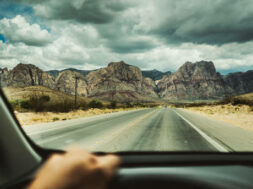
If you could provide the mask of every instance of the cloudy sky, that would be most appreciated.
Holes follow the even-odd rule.
[[[19,62],[34,64],[45,70],[56,69],[62,69],[70,67],[88,70],[106,66],[109,62],[123,60],[129,64],[135,65],[143,69],[157,69],[161,71],[176,70],[186,61],[196,62],[202,60],[213,61],[218,71],[225,73],[253,69],[253,5],[252,0],[140,0],[12,0],[0,0],[0,67],[12,68]]]

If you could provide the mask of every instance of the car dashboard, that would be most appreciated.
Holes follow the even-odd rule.
[[[123,162],[123,167],[119,170],[118,174],[111,183],[109,188],[135,189],[140,188],[150,189],[152,188],[161,189],[165,188],[176,189],[180,188],[195,189],[201,188],[210,189],[232,189],[253,188],[253,176],[252,155],[242,154],[236,154],[232,153],[228,154],[224,153],[200,154],[176,154],[157,153],[159,154],[125,155],[122,156]]]
[[[154,153],[149,152],[139,153],[123,152],[125,153],[116,153],[122,158],[122,163],[118,172],[111,181],[107,189],[137,189],[142,188],[149,189],[153,188],[160,189],[170,188],[171,189],[178,189],[182,188],[187,189],[246,189],[253,188],[253,155],[246,153],[180,153]],[[32,173],[27,175],[16,183],[7,187],[9,188],[26,188],[27,184],[33,180],[36,170]],[[98,155],[102,155],[105,153],[98,153]]]

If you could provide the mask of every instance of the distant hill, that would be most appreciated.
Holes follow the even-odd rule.
[[[155,81],[158,80],[162,79],[163,76],[168,74],[172,74],[171,73],[170,71],[166,72],[162,72],[155,69],[153,70],[149,70],[141,71],[143,76],[146,77],[148,77]],[[68,69],[58,70],[52,70],[46,71],[46,73],[54,77],[54,78],[58,78],[57,77],[59,74],[60,73],[64,71],[71,70],[69,71],[74,71],[80,73],[85,76],[86,75],[90,73],[92,71],[96,71],[94,70],[81,70],[73,68],[66,68]]]
[[[74,97],[73,95],[69,95],[65,93],[51,89],[48,88],[43,86],[29,86],[27,87],[4,87],[3,90],[9,100],[18,100],[23,99],[21,100],[28,99],[31,95],[35,94],[42,95],[47,95],[50,97],[51,101],[58,102],[56,101],[61,101],[65,99],[69,100],[74,99]],[[84,100],[88,100],[88,98],[84,97],[78,97],[81,98]]]
[[[230,74],[225,77],[216,71],[215,67],[213,62],[204,61],[200,61],[195,63],[187,62],[180,67],[177,72],[163,77],[157,85],[158,89],[158,93],[161,98],[172,100],[183,100],[214,99],[218,99],[226,95],[233,95],[247,93],[253,91],[253,77],[253,71],[249,71],[245,73],[235,74]]]
[[[67,70],[76,72],[80,73],[85,76],[86,75],[92,71],[93,70],[81,70],[73,68],[66,68],[68,69],[58,70],[52,70],[46,71],[46,73],[52,76],[56,79],[61,72],[67,71],[69,71]]]
[[[172,74],[171,73],[170,71],[166,72],[162,72],[155,69],[153,70],[142,71],[142,75],[145,77],[148,77],[155,81],[158,80],[162,79],[163,76],[168,74]]]
[[[79,96],[91,97],[106,100],[115,100],[124,102],[131,101],[137,101],[176,100],[206,100],[219,99],[227,95],[238,95],[253,92],[253,69],[246,72],[233,73],[223,76],[217,72],[213,62],[203,61],[193,63],[188,61],[180,67],[175,73],[168,72],[164,73],[157,70],[145,71],[141,71],[138,67],[127,64],[123,61],[119,62],[110,62],[107,67],[96,70],[79,70],[71,68],[59,71],[53,70],[45,72],[39,68],[32,64],[24,64],[20,63],[11,70],[6,68],[0,69],[0,87],[17,87],[44,86],[53,90],[70,95],[75,95],[75,82],[77,81],[78,87],[77,92]]]
[[[253,70],[250,70],[246,72],[239,72],[231,73],[225,76],[224,77],[225,82],[233,89],[233,93],[236,94],[240,94],[249,93],[253,91]]]
[[[238,98],[252,101],[253,103],[253,92],[245,94],[244,94],[237,96]]]
[[[55,79],[56,79],[61,71],[57,70],[48,70],[50,71],[45,71],[47,74],[51,76]]]

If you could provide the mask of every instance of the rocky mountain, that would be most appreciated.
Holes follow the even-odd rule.
[[[56,79],[61,72],[62,71],[56,70],[49,70],[51,71],[46,71],[47,74],[51,76],[55,79]]]
[[[151,79],[155,81],[158,80],[162,79],[163,76],[168,74],[172,74],[171,73],[170,71],[166,72],[162,72],[155,69],[153,70],[142,71],[142,75],[145,77],[151,78]]]
[[[59,91],[63,92],[67,94],[75,95],[75,84],[77,80],[77,94],[83,96],[88,96],[88,90],[87,92],[88,86],[86,80],[84,75],[83,75],[78,72],[67,70],[66,71],[60,72],[56,79],[55,80],[55,86],[54,88]]]
[[[40,85],[45,86],[49,88],[54,88],[55,85],[53,77],[49,75],[37,67],[31,64],[23,64],[21,63],[19,64],[11,70],[9,71],[5,69],[4,72],[4,76],[3,74],[4,79],[1,83],[2,86],[7,86],[20,87],[31,86]]]
[[[149,78],[145,78],[143,77],[140,69],[134,66],[129,65],[122,61],[120,62],[114,62],[110,63],[107,67],[91,72],[86,76],[86,80],[88,84],[88,90],[89,96],[96,97],[104,99],[130,100],[144,100],[150,98],[156,98],[158,97],[155,91],[155,84],[153,80]]]
[[[164,75],[171,74],[171,72],[170,71],[164,72],[159,71],[155,69],[153,70],[148,70],[142,71],[141,70],[143,77],[147,77],[150,78],[155,81],[158,80],[160,80]],[[59,74],[64,71],[70,70],[71,71],[77,72],[85,76],[89,74],[91,72],[96,70],[81,70],[73,68],[66,68],[68,69],[58,70],[52,70],[46,71],[46,73],[52,76],[56,79]]]
[[[88,73],[92,71],[93,70],[81,70],[73,68],[68,68],[66,69],[58,71],[60,70],[52,70],[46,71],[46,73],[52,76],[56,79],[60,73],[64,72],[65,71],[70,71],[77,72],[83,75],[84,76],[88,74]]]
[[[253,70],[249,70],[249,71],[242,73],[244,72],[241,72],[231,73],[225,76],[224,75],[224,79],[228,86],[233,90],[233,94],[241,94],[248,93],[253,91]]]
[[[200,61],[195,63],[187,62],[182,66],[178,70],[178,71],[172,74],[165,76],[159,81],[158,86],[158,93],[161,98],[173,100],[177,100],[186,99],[190,100],[203,99],[215,99],[225,95],[230,94],[233,92],[230,87],[228,87],[222,76],[218,73],[217,73],[215,68],[213,62]]]
[[[6,81],[7,83],[7,79],[9,72],[7,68],[3,68],[2,70],[0,67],[0,87],[4,87],[7,85]]]
[[[31,64],[19,64],[10,71],[6,68],[0,69],[0,85],[3,87],[7,86],[20,87],[40,85],[69,94],[75,95],[75,85],[76,77],[78,86],[77,91],[79,95],[97,98],[107,100],[130,101],[149,101],[159,99],[178,100],[217,99],[227,95],[235,95],[253,92],[253,71],[233,73],[223,76],[216,71],[213,62],[202,61],[194,63],[188,62],[184,64],[175,72],[162,73],[156,70],[148,71],[142,71],[137,67],[122,62],[110,62],[107,67],[92,71],[88,71],[71,69],[67,69],[59,71],[55,70],[48,72],[44,72],[39,68]]]
[[[132,101],[147,100],[149,101],[153,98],[157,98],[158,96],[155,91],[156,85],[152,79],[143,77],[140,69],[136,67],[127,64],[123,62],[113,62],[108,65],[108,67],[93,71],[77,71],[73,69],[68,69],[60,71],[55,70],[48,72],[44,72],[37,67],[31,64],[19,64],[11,70],[4,69],[0,69],[1,86],[5,86],[20,87],[40,85],[69,94],[75,95],[75,81],[77,77],[77,91],[78,95],[94,97],[106,100]]]

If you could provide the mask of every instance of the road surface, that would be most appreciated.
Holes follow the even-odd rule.
[[[154,108],[152,109],[146,109],[122,112],[113,113],[78,119],[23,127],[28,134],[35,142],[44,147],[51,148],[64,149],[73,146],[85,147],[93,151],[108,151],[112,152],[117,151],[209,151],[218,151],[222,152],[239,151],[253,151],[253,133],[237,127],[228,125],[222,122],[211,119],[182,109],[170,108]]]

